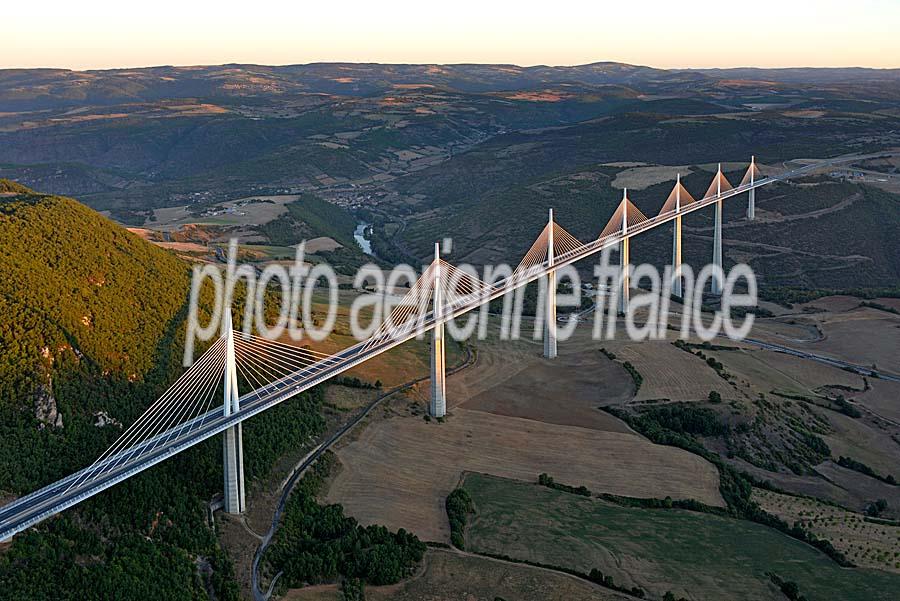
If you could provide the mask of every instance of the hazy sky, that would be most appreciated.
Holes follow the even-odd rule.
[[[621,0],[604,2],[454,0],[448,1],[349,2],[345,1],[283,2],[255,1],[202,3],[189,0],[159,0],[147,2],[92,0],[43,1],[5,2],[0,48],[0,67],[61,67],[81,69],[132,66],[217,64],[229,62],[284,64],[326,61],[438,63],[464,62],[566,65],[608,60],[663,67],[769,66],[847,66],[900,67],[900,0],[798,0],[694,1]]]

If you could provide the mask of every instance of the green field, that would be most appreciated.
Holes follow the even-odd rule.
[[[464,483],[476,506],[476,515],[470,518],[466,536],[467,549],[477,552],[507,555],[513,558],[589,572],[594,567],[612,576],[617,584],[642,587],[650,598],[661,598],[667,590],[694,600],[744,599],[749,600],[786,598],[771,583],[768,572],[798,583],[802,594],[812,601],[894,600],[900,597],[900,576],[869,570],[842,568],[814,548],[759,524],[708,514],[678,510],[628,508],[531,484],[478,474],[468,474]]]

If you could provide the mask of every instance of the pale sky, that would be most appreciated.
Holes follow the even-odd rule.
[[[29,67],[98,68],[229,63],[290,64],[326,61],[402,63],[454,63],[458,62],[569,65],[610,60],[658,67],[811,66],[900,67],[900,0],[784,0],[706,1],[618,0],[611,2],[426,0],[386,2],[313,1],[272,2],[267,0],[206,2],[162,0],[144,2],[96,0],[39,1],[9,1],[2,9],[4,25],[0,34],[0,68]]]

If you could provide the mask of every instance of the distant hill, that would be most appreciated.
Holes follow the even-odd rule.
[[[165,98],[232,97],[307,93],[363,96],[406,85],[429,85],[456,91],[477,93],[528,88],[555,83],[612,84],[661,84],[687,81],[708,80],[709,76],[696,72],[681,72],[610,62],[601,62],[586,65],[557,67],[543,66],[523,67],[499,64],[466,64],[446,65],[424,64],[324,63],[281,66],[239,64],[193,67],[162,66],[149,68],[76,71],[61,69],[0,69],[0,110],[32,110],[84,105],[106,105],[126,102],[153,101]]]
[[[724,69],[661,69],[615,62],[596,62],[577,66],[538,66],[524,67],[508,64],[446,64],[315,63],[280,66],[236,64],[190,67],[159,66],[146,68],[75,71],[64,69],[0,69],[0,110],[33,110],[90,104],[97,105],[156,100],[168,98],[223,97],[243,98],[263,95],[318,94],[364,96],[407,85],[428,85],[461,92],[478,93],[523,89],[562,83],[597,85],[615,84],[667,88],[734,78],[799,83],[851,84],[869,81],[900,81],[900,69],[836,68],[800,68],[778,69],[746,68]]]
[[[242,64],[77,71],[58,69],[0,69],[0,175],[50,193],[70,195],[128,225],[145,226],[155,208],[215,203],[258,194],[312,192],[329,201],[340,195],[347,206],[358,206],[391,194],[394,181],[402,191],[426,187],[441,163],[509,140],[508,135],[530,137],[532,131],[571,127],[568,132],[546,138],[569,138],[553,154],[553,164],[600,154],[616,161],[640,160],[637,155],[672,153],[664,160],[682,163],[679,129],[696,141],[698,129],[725,133],[740,146],[741,156],[755,152],[768,158],[790,158],[799,145],[806,156],[828,156],[852,148],[896,147],[900,76],[895,70],[841,69],[668,70],[610,62],[583,65],[522,67],[498,64],[418,64],[328,63],[276,66]],[[718,141],[711,136],[688,149],[705,160],[721,160]],[[544,170],[529,151],[503,157],[505,164],[516,155],[530,162],[524,168]],[[445,187],[443,193],[465,201],[466,185]],[[595,153],[578,140],[597,137]],[[481,179],[477,170],[462,182]],[[611,129],[613,136],[594,136]]]
[[[845,84],[875,82],[889,82],[896,83],[900,82],[900,69],[879,69],[855,67],[847,68],[807,68],[803,67],[785,68],[748,68],[698,69],[696,73],[719,79],[732,79],[761,80],[791,83],[822,84]]]

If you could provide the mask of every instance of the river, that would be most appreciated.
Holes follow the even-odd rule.
[[[354,232],[354,238],[357,243],[363,252],[372,256],[371,242],[365,238],[365,230],[370,224],[362,222],[359,222]]]

